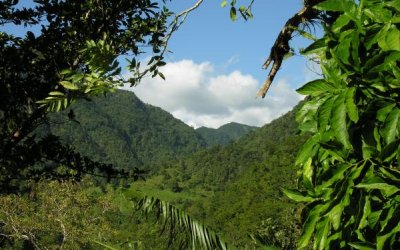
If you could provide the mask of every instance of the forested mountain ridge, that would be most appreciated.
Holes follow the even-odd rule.
[[[208,149],[202,150],[180,161],[172,167],[161,172],[163,178],[158,182],[175,192],[183,192],[182,196],[192,195],[199,195],[203,197],[190,200],[179,199],[174,201],[179,204],[194,217],[204,222],[223,235],[230,242],[237,246],[248,247],[251,241],[247,234],[259,235],[263,237],[267,235],[266,230],[270,230],[270,225],[275,225],[275,231],[279,231],[281,240],[283,245],[293,244],[299,231],[293,232],[296,230],[295,205],[286,198],[282,192],[282,188],[294,188],[296,184],[296,169],[294,165],[294,160],[300,147],[308,136],[298,135],[298,130],[294,115],[300,104],[294,110],[233,142],[225,146],[214,146]]]
[[[132,91],[119,90],[114,93],[109,94],[105,97],[97,97],[90,101],[82,100],[72,107],[73,113],[73,118],[69,109],[61,113],[54,113],[49,116],[49,122],[38,129],[41,134],[50,132],[61,138],[64,143],[72,145],[82,154],[93,157],[101,162],[112,163],[118,167],[127,168],[137,167],[152,170],[156,169],[168,161],[174,161],[206,147],[216,144],[224,145],[257,128],[237,123],[230,123],[222,126],[216,130],[204,127],[196,130],[186,124],[160,108],[142,102]]]
[[[69,109],[65,113],[51,115],[48,124],[41,128],[42,132],[49,130],[59,136],[66,143],[70,143],[83,154],[87,154],[102,161],[108,161],[123,167],[130,167],[134,166],[152,168],[152,173],[147,175],[146,181],[139,181],[120,189],[102,188],[109,190],[103,194],[98,187],[93,189],[88,182],[83,183],[89,186],[79,190],[77,196],[88,195],[92,196],[91,204],[83,203],[82,207],[90,207],[93,211],[85,215],[74,227],[78,230],[88,229],[88,238],[98,238],[102,242],[117,246],[123,242],[132,242],[139,245],[138,249],[160,249],[167,248],[168,236],[160,236],[161,226],[155,226],[153,218],[149,221],[140,214],[132,214],[132,202],[146,196],[154,197],[171,203],[214,230],[232,246],[240,248],[256,249],[262,246],[248,235],[253,235],[268,245],[292,246],[298,234],[295,205],[282,194],[281,189],[295,187],[296,171],[293,164],[296,153],[306,137],[297,135],[297,125],[294,118],[295,111],[291,111],[267,125],[249,132],[225,146],[218,145],[207,148],[204,139],[193,129],[161,109],[143,103],[132,92],[118,91],[116,93],[89,101],[83,101],[74,106],[74,117],[68,118]],[[115,237],[99,236],[89,227],[87,222],[91,214],[103,214],[104,201],[111,209],[103,219],[101,226],[114,229]],[[46,189],[42,189],[41,194],[46,204],[48,195]],[[38,201],[25,201],[27,209]],[[42,241],[46,245],[54,242],[55,238]],[[171,245],[168,249],[178,249],[178,245]],[[33,226],[42,225],[39,218]],[[92,241],[91,247],[85,246],[89,249],[96,249]],[[149,237],[157,240],[149,241]],[[270,236],[276,237],[271,241]]]
[[[50,115],[48,123],[40,128],[41,133],[48,131],[60,137],[64,143],[72,145],[81,153],[92,157],[102,162],[112,163],[119,167],[127,168],[136,167],[148,169],[153,169],[162,162],[170,161],[192,153],[206,146],[204,139],[192,128],[160,108],[143,103],[133,92],[120,90],[105,97],[98,97],[90,101],[81,100],[73,108],[74,119],[68,119],[69,109],[60,114],[57,113]]]
[[[256,127],[238,123],[234,122],[230,122],[230,123],[223,125],[216,129],[204,127],[197,128],[196,130],[205,140],[209,146],[220,145],[225,145],[230,142],[238,139],[247,133],[258,128]]]

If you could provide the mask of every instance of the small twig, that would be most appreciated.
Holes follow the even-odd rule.
[[[193,6],[181,12],[175,16],[170,26],[170,29],[166,36],[164,40],[164,46],[163,50],[160,55],[162,57],[165,53],[167,49],[167,46],[172,35],[184,22],[185,21],[188,14],[199,7],[202,3],[205,0],[198,0]],[[182,20],[179,19],[182,17]]]

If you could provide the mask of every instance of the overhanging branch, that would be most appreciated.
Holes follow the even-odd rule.
[[[280,32],[274,44],[271,49],[269,56],[263,65],[263,69],[267,69],[273,64],[267,78],[257,94],[257,97],[261,97],[264,98],[270,87],[270,86],[274,79],[282,64],[282,62],[286,54],[290,53],[290,47],[289,42],[292,38],[295,31],[298,30],[300,25],[309,23],[313,20],[317,19],[320,13],[319,11],[313,8],[317,4],[325,0],[315,0],[311,1],[306,1],[303,8],[292,17],[286,22],[283,28]]]

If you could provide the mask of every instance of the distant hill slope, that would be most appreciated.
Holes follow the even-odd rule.
[[[204,190],[213,194],[198,204],[194,201],[192,205],[186,204],[186,209],[195,217],[204,221],[213,228],[224,235],[228,241],[233,242],[243,248],[252,241],[246,235],[261,233],[266,230],[266,224],[271,223],[286,229],[282,231],[288,237],[295,237],[293,224],[296,222],[293,212],[295,205],[288,200],[282,193],[282,188],[292,188],[296,186],[296,169],[294,163],[297,152],[306,139],[306,135],[297,135],[297,124],[295,120],[295,111],[291,111],[281,117],[254,131],[245,135],[238,140],[224,147],[216,146],[196,153],[177,164],[175,172],[181,174],[170,178],[177,178],[179,186],[183,191]]]
[[[175,160],[180,157],[190,154],[206,146],[204,139],[192,128],[160,108],[143,103],[133,92],[120,90],[115,93],[111,94],[106,97],[99,97],[91,101],[81,101],[72,107],[78,123],[68,119],[67,114],[69,110],[60,114],[51,115],[49,124],[41,128],[42,131],[50,131],[61,138],[64,142],[75,147],[77,151],[101,161],[115,164],[119,167],[137,167],[154,169],[154,166],[163,162]]]
[[[221,145],[227,145],[229,142],[234,141],[246,134],[257,129],[258,127],[251,126],[238,123],[232,122],[222,126],[217,129],[209,128],[205,127],[201,127],[195,130],[205,139],[208,146]]]

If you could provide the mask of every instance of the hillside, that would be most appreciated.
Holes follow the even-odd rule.
[[[258,246],[248,235],[255,235],[267,241],[270,236],[271,224],[279,233],[280,245],[291,244],[298,233],[296,223],[296,207],[282,194],[281,189],[295,186],[296,172],[293,162],[298,149],[307,137],[297,135],[297,125],[294,118],[295,111],[291,111],[267,125],[257,128],[235,123],[231,123],[214,130],[204,128],[199,131],[228,135],[233,141],[224,146],[218,145],[206,147],[211,142],[202,138],[200,133],[161,109],[143,103],[131,92],[120,91],[105,98],[101,97],[90,102],[84,101],[75,106],[74,110],[76,122],[67,118],[67,113],[52,116],[46,128],[62,138],[65,142],[73,145],[81,153],[93,156],[102,161],[108,161],[123,167],[138,166],[153,170],[147,180],[134,183],[123,195],[127,197],[153,196],[172,203],[221,234],[232,246],[253,248]],[[144,220],[140,226],[148,229],[152,227]],[[145,238],[138,238],[145,246],[149,246]]]
[[[135,96],[133,92],[120,90],[115,93],[111,94],[106,97],[99,97],[91,101],[81,101],[73,106],[75,121],[67,118],[68,110],[60,114],[51,115],[48,124],[40,128],[41,132],[48,131],[58,136],[66,143],[74,146],[76,150],[85,155],[91,156],[98,160],[115,164],[119,167],[138,167],[151,169],[163,162],[175,160],[180,157],[190,154],[206,146],[205,141],[194,129],[160,108],[145,104]]]
[[[275,226],[276,231],[280,230],[280,240],[288,244],[294,241],[297,233],[295,207],[281,192],[282,188],[288,188],[296,186],[296,170],[294,166],[294,159],[301,144],[305,141],[306,137],[297,135],[297,126],[294,116],[295,111],[291,111],[283,116],[224,147],[216,146],[198,152],[181,160],[177,163],[162,171],[159,176],[139,185],[138,190],[144,193],[149,193],[162,199],[169,200],[188,211],[192,216],[200,220],[222,234],[230,243],[242,247],[254,247],[254,242],[248,237],[249,233],[266,237],[266,230],[271,230],[270,225]]]
[[[216,129],[204,127],[201,127],[195,130],[205,139],[208,146],[221,145],[227,145],[229,142],[234,141],[246,134],[257,129],[257,127],[247,125],[233,122],[231,122],[220,127]]]

